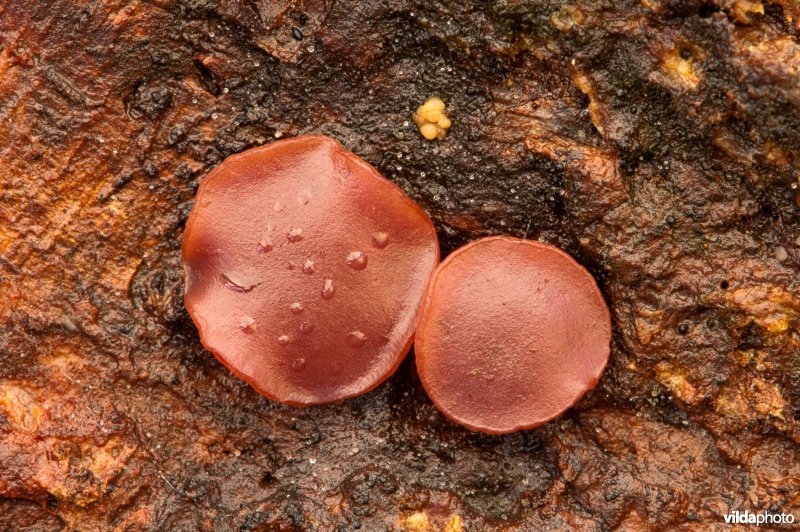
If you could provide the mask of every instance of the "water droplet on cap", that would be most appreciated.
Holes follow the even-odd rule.
[[[299,242],[303,238],[302,234],[303,232],[301,228],[293,227],[287,234],[287,240],[292,243]]]
[[[389,237],[388,233],[384,232],[378,232],[373,235],[372,243],[374,248],[381,249],[385,248],[388,244]]]
[[[299,314],[303,312],[304,308],[304,306],[299,302],[295,302],[290,305],[290,309],[293,314]]]
[[[297,370],[295,371],[300,371],[304,369],[306,365],[306,360],[301,357],[296,359],[292,362],[292,369]]]
[[[239,327],[243,330],[250,330],[255,321],[253,317],[247,316],[243,316],[239,321]]]
[[[268,224],[265,231],[260,239],[258,243],[258,252],[263,253],[268,252],[272,250],[274,246],[270,233],[274,229],[271,224]]]
[[[247,293],[254,289],[257,284],[248,284],[241,281],[237,279],[230,274],[222,274],[223,281],[226,288],[239,293]]]
[[[359,251],[353,251],[348,255],[346,259],[346,263],[352,268],[359,271],[364,269],[367,265],[368,259],[366,253]]]
[[[364,345],[366,341],[366,336],[362,331],[356,330],[348,333],[347,338],[349,344],[353,347],[360,347]]]
[[[257,251],[260,253],[265,253],[273,250],[273,243],[268,238],[263,238],[258,242]]]
[[[312,274],[316,271],[316,267],[313,261],[309,258],[307,259],[306,259],[302,266],[302,271],[307,274]]]
[[[302,322],[298,327],[298,332],[302,335],[307,335],[311,333],[313,331],[314,327],[312,323],[308,322]]]
[[[324,280],[323,287],[321,293],[322,299],[330,299],[334,297],[336,289],[333,279],[328,278]]]
[[[278,343],[281,345],[288,345],[290,342],[290,337],[286,335],[282,335],[277,338]]]

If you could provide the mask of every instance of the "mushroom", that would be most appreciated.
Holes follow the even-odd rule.
[[[182,253],[186,280],[185,303],[205,345],[225,366],[268,398],[295,405],[322,404],[356,396],[373,389],[394,372],[410,348],[425,286],[439,259],[437,235],[430,219],[399,187],[382,177],[373,167],[326,136],[303,136],[260,147],[229,157],[203,179],[184,231]]]
[[[611,327],[609,311],[591,274],[560,249],[539,242],[506,237],[490,237],[473,242],[457,250],[437,267],[426,289],[416,336],[415,348],[417,369],[425,390],[440,411],[450,419],[470,429],[493,434],[502,434],[535,427],[559,416],[596,385],[607,363],[610,349]]]

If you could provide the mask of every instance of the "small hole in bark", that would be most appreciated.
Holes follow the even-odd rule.
[[[699,8],[698,13],[699,17],[706,18],[718,12],[719,12],[719,8],[712,4],[704,4]]]
[[[194,60],[194,66],[198,74],[198,78],[202,86],[206,91],[215,96],[219,96],[219,89],[216,78],[212,71],[205,66],[200,60]]]
[[[46,502],[46,506],[48,510],[52,511],[56,511],[58,508],[58,500],[52,495],[47,498]]]
[[[259,482],[259,486],[263,488],[268,486],[272,484],[274,482],[274,478],[271,472],[272,471],[266,471],[262,476]]]

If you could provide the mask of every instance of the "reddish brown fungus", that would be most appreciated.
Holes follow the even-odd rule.
[[[371,390],[393,373],[410,347],[425,286],[438,261],[438,243],[432,222],[412,200],[363,160],[343,148],[337,141],[323,136],[306,136],[278,142],[229,157],[203,179],[184,234],[183,256],[186,279],[185,302],[206,347],[233,372],[269,398],[292,404],[319,404],[352,397]]]
[[[592,276],[563,251],[540,242],[504,237],[493,237],[476,241],[454,252],[434,271],[424,298],[415,344],[417,366],[423,385],[436,406],[449,418],[473,430],[499,434],[538,426],[560,415],[595,385],[607,363],[611,332],[609,311]]]

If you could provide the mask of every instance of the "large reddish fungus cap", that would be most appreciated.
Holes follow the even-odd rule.
[[[185,304],[200,332],[202,342],[228,368],[268,398],[292,404],[318,404],[353,397],[372,389],[394,372],[410,347],[425,286],[438,261],[438,245],[434,226],[424,212],[395,185],[381,176],[373,167],[326,136],[305,136],[278,142],[230,157],[203,179],[185,230],[182,249],[186,279]]]
[[[592,276],[563,251],[540,242],[504,237],[493,237],[476,241],[454,252],[437,268],[428,285],[417,330],[415,347],[417,366],[423,385],[436,406],[449,418],[471,429],[489,433],[501,434],[538,426],[560,415],[597,383],[609,357],[611,330],[609,311]]]

